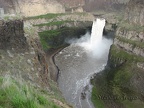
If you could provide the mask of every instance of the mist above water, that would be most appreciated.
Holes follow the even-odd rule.
[[[74,44],[75,44],[84,48],[87,52],[87,54],[91,56],[92,57],[96,58],[100,58],[104,55],[106,50],[110,48],[110,46],[112,43],[112,39],[108,39],[104,37],[103,36],[103,31],[105,24],[105,19],[97,19],[93,21],[92,29],[91,34],[88,32],[83,36],[79,39],[72,39],[68,41],[67,42],[73,45]]]
[[[103,37],[103,31],[105,24],[105,20],[103,19],[98,19],[93,22],[92,31],[92,33],[88,32],[83,36],[79,39],[72,39],[68,41],[67,42],[71,44],[71,45],[65,48],[55,56],[55,62],[58,67],[60,71],[59,72],[58,84],[61,91],[67,102],[72,104],[73,106],[74,104],[74,108],[94,108],[94,107],[90,100],[91,100],[91,94],[92,86],[90,83],[90,79],[94,73],[97,73],[104,69],[108,59],[108,55],[110,46],[112,44],[112,40],[107,39]]]

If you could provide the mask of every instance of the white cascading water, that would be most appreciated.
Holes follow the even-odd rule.
[[[103,31],[105,24],[105,19],[97,19],[93,21],[91,36],[88,33],[80,39],[76,40],[72,40],[68,41],[72,44],[70,46],[63,49],[60,53],[55,56],[55,62],[58,67],[59,67],[60,73],[59,77],[58,82],[59,87],[62,92],[63,96],[64,96],[68,103],[72,104],[74,107],[75,108],[94,108],[92,103],[91,102],[91,94],[92,86],[90,83],[91,76],[95,73],[97,73],[104,69],[108,59],[108,55],[110,46],[112,44],[112,40],[109,40],[103,37]]]
[[[97,19],[93,21],[92,29],[91,33],[90,44],[92,48],[92,49],[98,47],[98,46],[101,42],[102,41],[103,31],[105,24],[105,19]]]
[[[90,57],[100,58],[102,57],[105,51],[108,47],[109,44],[111,44],[111,41],[107,40],[108,39],[103,38],[103,32],[105,24],[105,19],[100,19],[98,18],[93,21],[93,22],[91,34],[90,38],[85,41],[86,42],[79,43],[80,47],[81,46],[87,50],[87,54],[88,53],[92,56]]]

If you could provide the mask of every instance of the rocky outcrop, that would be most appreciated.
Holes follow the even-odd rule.
[[[0,0],[0,8],[3,8],[6,13],[22,14],[24,16],[34,16],[43,14],[52,13],[63,13],[66,11],[64,10],[71,12],[83,12],[83,10],[86,11],[93,11],[101,9],[102,10],[112,10],[114,9],[121,10],[129,0],[95,0],[61,0],[32,0],[34,1],[26,0]]]
[[[127,6],[124,18],[124,20],[122,20],[118,26],[116,33],[116,37],[114,41],[114,45],[116,45],[118,47],[122,48],[127,52],[135,54],[135,55],[144,57],[144,42],[143,44],[144,38],[144,25],[143,27],[144,23],[144,1],[142,0],[130,0],[129,4]]]
[[[20,14],[24,16],[34,16],[43,14],[52,13],[63,13],[65,12],[65,8],[59,3],[55,0],[32,0],[34,1],[26,0],[6,0],[8,1],[1,0],[1,3],[0,8],[4,8],[5,12],[7,13]]]
[[[143,108],[144,85],[143,87],[144,77],[144,67],[143,69],[144,63],[144,41],[143,43],[144,37],[143,16],[143,10],[144,6],[143,4],[143,0],[130,0],[123,19],[118,23],[116,25],[117,27],[114,40],[114,44],[111,46],[109,55],[109,59],[106,67],[105,70],[100,73],[96,75],[93,81],[94,87],[95,87],[93,91],[93,92],[98,95],[95,95],[92,97],[96,100],[100,100],[99,99],[105,104],[100,104],[105,108],[125,108],[131,106],[135,106],[139,108]]]
[[[37,30],[31,26],[25,24],[24,25],[22,20],[13,20],[5,22],[6,21],[1,21],[0,28],[0,85],[0,89],[1,93],[4,93],[3,97],[7,100],[7,99],[10,101],[6,102],[5,100],[0,100],[1,106],[3,107],[7,106],[8,103],[10,105],[7,107],[14,107],[12,106],[19,107],[32,107],[36,108],[37,106],[50,107],[71,108],[70,106],[65,103],[67,102],[62,102],[56,97],[63,98],[61,94],[57,87],[56,83],[52,81],[50,74],[48,70],[48,61],[45,53],[42,48],[39,37],[37,33]],[[15,103],[13,102],[13,99],[19,100]],[[23,97],[24,98],[19,98],[19,97]],[[42,98],[42,101],[38,101],[41,100]]]
[[[68,28],[73,27],[86,28],[91,27],[92,23],[92,21],[84,21],[86,22],[78,21],[73,21],[71,22],[66,22],[63,24],[59,25],[55,25],[45,26],[47,25],[43,26],[37,26],[39,32],[50,30],[55,30],[67,27],[70,27]]]
[[[133,30],[129,30],[125,28],[120,28],[122,27],[118,28],[116,34],[116,38],[114,40],[114,45],[118,46],[118,47],[122,48],[127,52],[129,52],[135,54],[135,55],[144,57],[144,42],[143,44],[144,36],[144,32],[142,31]]]
[[[85,0],[56,0],[59,2],[64,6],[67,8],[77,7],[82,6],[85,4]]]
[[[61,13],[63,12],[64,14],[65,10],[61,4],[60,4],[55,0],[48,0],[50,1],[44,0],[32,0],[34,1],[26,0],[16,0],[18,1],[14,1],[16,12],[17,13],[19,13],[25,16],[34,16],[43,14],[52,13]]]
[[[0,58],[1,63],[0,64],[1,70],[1,75],[3,76],[9,74],[14,77],[20,77],[24,79],[25,81],[29,82],[29,81],[33,84],[38,87],[44,87],[49,88],[48,79],[48,66],[46,58],[44,51],[43,51],[37,34],[32,34],[24,33],[24,25],[22,20],[14,20],[16,21],[12,21],[4,22],[6,21],[1,21],[0,30],[0,52],[1,60]],[[33,35],[35,36],[30,36]]]
[[[101,10],[110,11],[115,10],[119,10],[119,11],[123,9],[125,7],[125,3],[126,4],[130,1],[128,0],[85,0],[84,10],[88,11]]]
[[[142,0],[130,0],[129,5],[128,3],[125,15],[125,19],[130,23],[138,25],[144,26],[144,1]]]
[[[0,23],[0,37],[1,35],[0,40],[0,49],[7,50],[5,49],[13,50],[11,49],[18,51],[24,50],[28,50],[28,45],[26,39],[26,37],[24,35],[23,25],[22,21],[16,20],[17,21],[13,21],[5,22],[1,20]]]
[[[70,21],[69,22],[71,21],[80,22],[93,21],[95,18],[93,14],[89,13],[65,13],[61,14],[57,13],[58,14],[48,14],[50,15],[55,17],[49,18],[49,16],[47,17],[48,16],[43,17],[39,16],[41,17],[37,16],[39,17],[32,17],[25,19],[25,21],[31,23],[33,25],[47,24],[52,22],[56,22],[61,21],[66,22]]]
[[[30,23],[37,27],[39,31],[40,32],[48,30],[54,30],[66,27],[84,27],[82,28],[90,27],[92,24],[92,22],[95,18],[92,14],[88,13],[84,13],[82,14],[68,14],[60,15],[52,19],[47,20],[46,18],[38,19],[33,19],[27,20],[24,22]]]

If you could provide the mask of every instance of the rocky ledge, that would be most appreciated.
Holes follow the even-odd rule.
[[[0,87],[1,85],[0,92],[2,97],[0,100],[0,107],[14,107],[19,108],[26,107],[30,108],[31,107],[36,108],[40,107],[47,108],[48,105],[51,108],[57,107],[64,108],[70,108],[63,99],[63,98],[59,90],[58,90],[56,82],[55,82],[50,78],[50,74],[48,70],[48,61],[45,52],[43,51],[37,31],[34,30],[36,29],[28,28],[24,28],[24,24],[22,20],[12,20],[10,21],[1,21],[0,28]]]
[[[92,101],[96,103],[95,105],[101,108],[101,107],[108,108],[127,108],[129,107],[136,108],[134,107],[143,108],[144,85],[143,86],[144,78],[144,41],[143,43],[144,37],[144,25],[143,27],[144,22],[143,20],[144,4],[143,0],[130,0],[130,1],[127,6],[125,14],[121,21],[116,25],[117,27],[114,40],[114,44],[111,46],[109,55],[109,59],[106,67],[105,70],[95,75],[95,78],[91,81],[94,85],[93,91],[92,94]]]

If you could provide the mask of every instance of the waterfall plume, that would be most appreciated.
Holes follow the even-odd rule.
[[[101,43],[103,35],[103,31],[105,24],[105,19],[98,19],[97,17],[97,19],[93,21],[92,30],[91,32],[90,45],[92,48],[99,47],[97,46]]]

